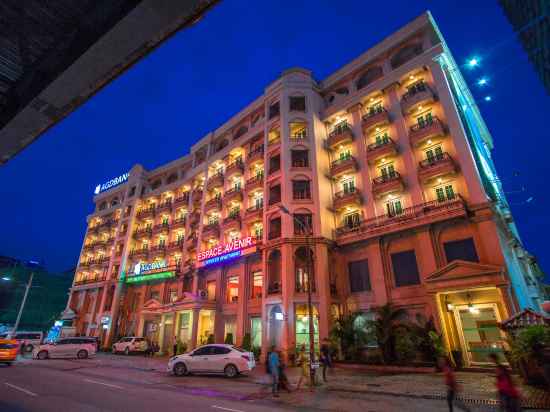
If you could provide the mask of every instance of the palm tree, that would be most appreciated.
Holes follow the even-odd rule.
[[[400,321],[407,312],[402,308],[396,308],[390,301],[387,304],[374,308],[376,319],[374,322],[374,327],[377,340],[383,356],[384,363],[391,363],[396,359],[395,346],[396,335],[398,330],[404,327],[404,324]]]
[[[358,348],[366,342],[366,332],[361,328],[357,327],[356,319],[363,315],[359,312],[355,312],[347,315],[340,316],[334,323],[331,332],[331,338],[339,343],[341,349],[345,359],[350,360],[356,355]]]

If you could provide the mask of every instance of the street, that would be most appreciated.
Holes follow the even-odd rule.
[[[325,387],[318,387],[313,393],[305,389],[289,394],[283,392],[279,398],[273,398],[270,392],[269,377],[264,375],[260,364],[254,374],[233,379],[210,376],[195,376],[176,378],[165,371],[165,360],[144,358],[139,356],[117,356],[109,354],[98,354],[95,358],[84,360],[57,360],[37,361],[26,358],[20,359],[11,367],[0,366],[0,411],[148,411],[155,410],[170,411],[174,410],[254,412],[271,411],[385,411],[447,411],[445,401],[441,399],[435,400],[404,395],[396,396],[371,393],[357,393],[329,390]],[[468,405],[478,411],[495,410],[495,405]],[[335,371],[339,375],[345,372]],[[293,376],[290,381],[295,384]]]

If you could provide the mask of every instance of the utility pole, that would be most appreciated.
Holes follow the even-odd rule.
[[[10,334],[10,338],[14,337],[16,334],[20,321],[24,308],[28,294],[29,291],[32,286],[32,283],[34,275],[34,270],[31,274],[26,286],[25,292],[21,304],[16,320],[12,333]]]

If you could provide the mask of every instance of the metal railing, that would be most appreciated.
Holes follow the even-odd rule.
[[[444,162],[451,161],[452,161],[452,157],[446,152],[443,152],[423,160],[419,163],[420,168],[425,169],[429,168]]]
[[[373,185],[377,185],[397,180],[401,179],[401,175],[396,171],[393,171],[393,172],[377,177],[373,180]]]
[[[393,145],[395,144],[393,140],[389,137],[385,138],[382,141],[369,144],[367,147],[367,151],[373,151],[379,148],[389,145]]]
[[[435,125],[441,125],[441,122],[436,115],[426,120],[424,120],[424,122],[417,123],[410,127],[410,130],[413,132],[419,131]]]

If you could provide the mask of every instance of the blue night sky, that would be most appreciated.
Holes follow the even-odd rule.
[[[83,106],[0,169],[1,204],[0,254],[24,258],[42,258],[51,270],[64,270],[76,265],[86,226],[86,215],[93,211],[92,194],[95,185],[127,171],[137,162],[151,169],[186,154],[194,142],[220,125],[262,93],[263,89],[285,69],[296,65],[311,69],[317,79],[321,80],[426,10],[430,9],[459,64],[475,54],[481,57],[482,68],[465,75],[480,102],[487,93],[492,96],[492,103],[479,103],[495,142],[494,158],[506,191],[515,192],[525,186],[527,191],[508,195],[523,240],[529,250],[538,257],[544,269],[550,270],[550,260],[544,244],[550,225],[544,204],[550,204],[550,192],[544,189],[548,170],[547,154],[550,150],[550,142],[543,123],[549,114],[549,99],[496,0],[394,1],[390,3],[359,0],[346,2],[326,1],[269,1],[256,2],[231,0],[222,3],[191,29],[180,32],[100,92]],[[484,74],[490,78],[489,86],[482,90],[474,84]],[[531,203],[523,202],[530,196],[535,197]]]

